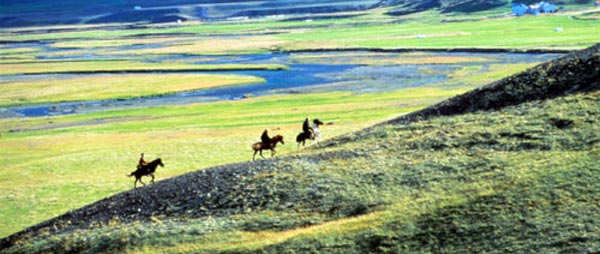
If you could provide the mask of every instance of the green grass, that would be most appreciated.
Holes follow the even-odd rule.
[[[295,136],[300,130],[301,122],[305,117],[318,118],[334,124],[323,127],[322,133],[326,138],[356,130],[400,114],[409,112],[464,91],[464,89],[414,88],[379,94],[364,94],[358,95],[346,92],[302,95],[281,95],[212,103],[122,110],[46,118],[16,119],[0,119],[0,131],[4,148],[0,152],[0,163],[8,166],[0,174],[1,188],[6,194],[2,201],[7,205],[0,208],[1,235],[6,235],[23,228],[115,193],[132,188],[132,180],[124,175],[133,170],[139,153],[144,152],[149,158],[162,157],[167,166],[156,175],[162,179],[205,167],[251,159],[250,145],[258,140],[263,129],[269,128],[271,135],[279,133],[284,135],[287,144],[278,149],[280,154],[296,152]],[[15,132],[9,134],[9,130],[23,130]],[[95,172],[93,177],[89,177],[89,172]],[[78,199],[72,198],[78,192]]]
[[[312,159],[303,157],[275,163],[272,171],[243,178],[235,185],[240,191],[227,198],[249,200],[263,197],[261,193],[272,193],[262,206],[232,216],[191,219],[167,217],[153,218],[152,222],[122,223],[115,219],[107,226],[73,231],[55,235],[45,234],[12,250],[16,252],[33,252],[44,250],[52,252],[139,253],[291,253],[301,252],[322,253],[516,253],[534,250],[544,253],[561,252],[598,251],[600,238],[597,198],[600,190],[598,118],[600,91],[541,102],[533,102],[497,111],[438,118],[405,125],[385,126],[350,137],[349,141],[307,151],[318,156]],[[550,121],[555,117],[572,120],[575,125],[564,129],[557,128]],[[286,208],[290,201],[294,208]]]
[[[326,42],[326,44],[335,44],[341,47],[403,48],[506,48],[510,49],[539,48],[562,48],[567,49],[582,48],[593,45],[599,40],[600,29],[597,21],[584,21],[572,19],[568,16],[528,16],[519,18],[487,19],[479,21],[448,23],[422,23],[417,20],[409,22],[391,25],[380,25],[364,27],[348,27],[331,30],[327,28],[319,28],[304,33],[279,35],[280,38],[295,42],[289,46],[294,48],[293,44]],[[554,32],[555,27],[564,27],[564,32]],[[421,34],[427,37],[420,39],[416,37]]]
[[[315,151],[359,151],[357,158],[335,160],[326,166],[304,161],[291,166],[291,170],[273,176],[275,182],[262,181],[264,189],[276,182],[283,192],[287,186],[298,186],[299,211],[282,211],[272,208],[225,218],[205,218],[180,221],[159,218],[153,223],[121,224],[116,220],[111,227],[51,236],[44,236],[15,252],[80,250],[82,244],[92,246],[91,252],[263,252],[322,251],[425,252],[438,252],[436,242],[455,239],[457,230],[484,232],[491,224],[497,235],[484,235],[484,239],[471,239],[468,244],[451,244],[441,252],[491,252],[493,246],[504,252],[535,249],[554,251],[545,247],[569,244],[569,237],[581,233],[598,242],[597,228],[585,229],[585,220],[597,224],[591,200],[596,202],[598,144],[586,145],[585,140],[597,140],[597,121],[590,112],[598,110],[597,93],[591,97],[575,96],[540,105],[534,103],[492,114],[478,114],[434,120],[401,127],[388,127],[357,138],[355,143]],[[251,156],[250,145],[258,141],[263,128],[284,135],[287,144],[278,149],[280,155],[297,153],[293,138],[299,132],[302,119],[310,117],[333,123],[321,128],[325,138],[347,133],[417,109],[530,66],[497,65],[483,75],[477,67],[458,69],[448,83],[376,94],[332,93],[260,97],[240,101],[120,110],[68,116],[21,119],[0,119],[0,162],[4,167],[0,174],[0,238],[32,225],[132,187],[133,180],[124,176],[135,168],[140,151],[149,158],[162,157],[167,165],[156,174],[159,180],[206,167],[249,160]],[[190,44],[165,44],[160,49],[102,53],[133,54],[133,60],[51,61],[32,60],[33,54],[43,56],[49,53],[32,48],[19,52],[4,50],[0,75],[139,70],[196,70],[256,68],[279,69],[282,65],[193,65],[181,63],[143,63],[137,61],[155,54],[191,54],[257,52],[279,49],[366,47],[377,48],[454,48],[469,47],[518,49],[537,48],[582,48],[600,40],[598,20],[574,20],[567,16],[551,16],[496,19],[440,24],[442,18],[431,13],[416,14],[398,24],[388,24],[393,18],[374,13],[357,19],[324,20],[312,22],[264,22],[233,24],[207,24],[168,28],[155,27],[133,30],[97,30],[23,35],[1,34],[0,40],[59,40],[58,46],[69,46],[63,39],[79,38],[71,44],[77,50],[52,53],[58,55],[83,54],[111,39],[110,46],[122,46],[118,41],[127,36],[154,33],[166,35],[187,32],[198,34],[257,34],[220,40],[213,48],[205,47],[211,40],[194,39]],[[24,101],[12,95],[7,103],[34,103],[63,100],[63,95],[41,96],[26,92],[36,85],[51,85],[60,90],[77,84],[62,81],[23,84]],[[527,234],[534,234],[536,227],[551,232],[568,228],[559,236],[548,236],[547,245],[517,241]],[[531,200],[542,202],[534,215],[515,209],[484,219],[474,216],[499,211],[507,201],[514,207],[529,207]],[[564,131],[551,128],[544,121],[553,116],[574,119],[578,127]],[[314,208],[308,202],[313,187],[332,188],[333,195],[320,197],[321,206]],[[83,100],[108,92],[117,97],[111,89],[81,95],[86,88],[67,92]],[[553,217],[556,208],[566,214],[587,211],[578,217]],[[550,206],[552,198],[545,195],[557,188],[558,205]],[[521,140],[502,133],[519,135],[523,132],[535,139]],[[155,86],[149,94],[168,92],[175,88],[157,91]],[[495,246],[485,239],[500,240],[499,246]],[[336,212],[328,213],[337,203],[342,205]],[[172,87],[170,77],[165,77],[165,86]],[[565,32],[555,33],[553,27],[563,27]],[[426,39],[416,39],[416,34],[426,34]],[[424,240],[432,241],[430,245],[417,245]],[[284,34],[260,35],[275,31]],[[572,168],[583,169],[579,175]],[[591,193],[576,187],[585,186]],[[586,247],[598,249],[587,242]]]
[[[124,72],[146,71],[150,72],[169,71],[183,71],[181,70],[191,71],[231,70],[260,69],[269,70],[286,69],[287,67],[283,65],[273,64],[213,64],[199,65],[180,63],[150,63],[125,60],[89,60],[84,61],[37,61],[33,63],[20,63],[4,64],[4,68],[0,69],[0,75],[32,74],[81,73],[114,72]]]
[[[6,107],[18,105],[59,102],[117,99],[123,99],[147,96],[161,95],[185,91],[205,89],[224,86],[264,82],[264,79],[250,76],[201,74],[152,74],[150,75],[104,75],[57,79],[36,79],[32,80],[7,82],[2,84],[3,92],[0,96],[0,107]]]
[[[301,95],[281,95],[212,103],[121,110],[54,117],[15,119],[0,119],[0,131],[4,148],[0,152],[0,163],[9,167],[1,175],[3,189],[7,194],[5,202],[7,206],[0,213],[1,235],[7,235],[23,228],[110,195],[131,188],[131,179],[120,177],[132,170],[140,152],[144,152],[150,157],[162,157],[168,166],[158,174],[159,180],[201,168],[233,162],[249,160],[252,156],[249,146],[258,140],[263,129],[268,128],[271,134],[280,133],[284,135],[287,144],[278,148],[280,154],[296,153],[295,136],[300,129],[301,120],[306,117],[317,118],[334,124],[323,127],[323,136],[327,138],[353,131],[423,107],[493,80],[502,75],[508,75],[522,70],[528,66],[513,67],[500,65],[491,69],[492,76],[478,70],[466,74],[460,69],[446,82],[426,87],[403,89],[391,92],[358,94],[343,92]],[[40,82],[68,86],[82,81],[109,85],[108,79],[114,75],[101,75],[96,78],[49,81]],[[119,83],[131,80],[152,78],[152,75],[119,75],[115,81]],[[182,79],[185,75],[163,76],[151,82],[166,82],[164,86],[173,86],[170,81]],[[87,177],[88,169],[98,173],[93,177]],[[77,199],[73,199],[73,193],[84,193]],[[81,93],[87,93],[88,88],[81,86]],[[108,88],[103,93],[118,93]],[[100,92],[95,90],[91,96],[98,96]],[[28,86],[35,85],[35,81],[28,81]],[[15,101],[19,98],[10,96],[9,100]],[[76,91],[70,91],[71,96],[77,95]],[[65,97],[56,93],[57,99]],[[36,96],[36,92],[26,96]],[[61,86],[58,90],[67,90]]]
[[[152,44],[163,43],[169,43],[183,40],[182,38],[172,37],[168,37],[166,38],[152,38],[144,39],[146,38],[123,39],[108,39],[86,40],[59,41],[51,44],[51,47],[56,48],[85,48],[83,49],[95,48],[118,47],[136,45]]]
[[[81,45],[82,40],[92,40],[89,45],[99,45],[95,40],[118,40],[125,37],[143,34],[153,34],[172,35],[180,33],[188,33],[200,35],[213,34],[235,34],[240,37],[262,41],[273,41],[271,47],[281,49],[332,48],[357,47],[384,48],[493,48],[520,49],[531,48],[554,49],[581,49],[599,41],[600,30],[597,20],[583,20],[573,19],[570,13],[536,16],[492,18],[487,17],[475,20],[468,19],[477,14],[463,15],[443,15],[430,11],[405,17],[398,24],[390,23],[391,17],[384,15],[378,11],[374,11],[368,15],[354,19],[341,19],[319,20],[309,23],[301,21],[286,22],[272,21],[257,21],[237,23],[214,23],[187,25],[179,27],[149,27],[145,29],[111,30],[98,30],[21,35],[7,34],[0,36],[1,40],[46,40],[79,39],[76,45]],[[468,21],[446,23],[441,21],[448,18],[455,19],[465,17]],[[564,32],[554,32],[555,27],[564,27]],[[274,31],[284,32],[277,35],[263,35]],[[238,35],[251,32],[257,35],[248,36]],[[418,34],[426,35],[424,39],[415,38]],[[165,51],[176,53],[176,47]],[[185,40],[194,35],[185,35]],[[202,52],[203,48],[196,48]],[[183,50],[184,54],[190,50]]]
[[[37,48],[33,47],[18,47],[20,48],[0,49],[0,57],[2,57],[18,55],[28,54],[40,52],[41,50]]]

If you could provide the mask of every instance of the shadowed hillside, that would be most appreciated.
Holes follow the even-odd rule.
[[[599,202],[600,191],[598,165],[600,131],[598,127],[600,75],[600,44],[540,65],[428,108],[363,131],[328,141],[322,148],[310,149],[303,154],[260,161],[225,165],[189,173],[148,186],[115,195],[2,239],[0,251],[4,253],[108,253],[113,252],[214,253],[264,252],[269,253],[401,253],[439,252],[443,253],[522,252],[534,249],[542,252],[578,252],[597,253],[600,239]],[[168,158],[163,158],[168,168]]]

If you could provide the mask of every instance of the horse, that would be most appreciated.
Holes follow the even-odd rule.
[[[313,132],[302,132],[297,135],[296,140],[298,144],[298,150],[301,143],[305,148],[305,142],[307,139],[314,140],[315,138],[315,136]]]
[[[138,181],[144,185],[146,184],[141,180],[142,175],[143,176],[147,176],[148,175],[152,177],[151,182],[152,183],[154,183],[155,175],[154,177],[154,172],[155,172],[158,165],[159,165],[164,168],[164,164],[163,164],[161,159],[159,158],[154,160],[147,164],[140,167],[135,171],[131,173],[128,177],[134,176],[137,178],[136,179],[134,183],[134,188],[136,188],[136,185]]]
[[[313,141],[313,144],[317,144],[321,139],[319,128],[319,126],[324,124],[323,122],[318,119],[314,119],[313,122],[312,126],[308,127],[308,117],[303,124],[303,132],[299,133],[296,138],[296,140],[298,144],[298,150],[301,143],[305,148],[305,142],[308,138],[309,139]]]
[[[314,119],[311,127],[313,132],[313,136],[312,141],[313,139],[313,144],[318,144],[322,139],[320,133],[319,126],[323,125],[324,123],[318,119]]]
[[[265,147],[263,143],[261,142],[253,143],[252,148],[254,152],[253,156],[253,160],[255,160],[255,155],[259,152],[261,157],[264,158],[262,154],[262,150],[271,150],[271,157],[272,157],[276,154],[275,148],[278,142],[285,144],[284,139],[283,141],[283,136],[279,135],[276,135],[270,139],[270,143],[269,147]]]

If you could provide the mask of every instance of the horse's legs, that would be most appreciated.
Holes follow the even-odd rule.
[[[142,177],[140,177],[139,180],[139,182],[143,184],[144,187],[145,185],[146,184],[142,181]]]
[[[258,150],[255,150],[253,156],[252,160],[254,161],[255,159],[255,155],[257,154]]]
[[[154,180],[155,178],[154,174],[150,174],[150,175],[152,178],[150,182],[153,183],[154,183]]]
[[[259,151],[260,156],[264,159],[265,158],[262,153],[262,149],[260,150]]]
[[[276,152],[275,149],[271,149],[271,157],[273,157],[274,156]]]
[[[136,177],[135,181],[134,182],[134,190],[136,187],[136,185],[139,179],[139,178]]]

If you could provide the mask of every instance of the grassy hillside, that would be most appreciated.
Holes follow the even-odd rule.
[[[410,118],[335,139],[305,154],[255,162],[224,165],[189,173],[142,188],[118,194],[51,220],[2,240],[3,252],[90,253],[361,253],[522,253],[534,250],[540,253],[595,253],[600,251],[599,205],[600,187],[599,156],[600,72],[600,44],[584,51],[567,56],[481,88],[469,94],[485,94],[479,100],[484,107],[496,95],[516,102],[496,107],[467,110],[468,114],[438,117],[420,121]],[[464,94],[432,108],[460,105],[465,98]],[[566,71],[549,77],[555,67]],[[511,85],[513,80],[521,80],[518,86]],[[539,94],[550,87],[554,92]]]

